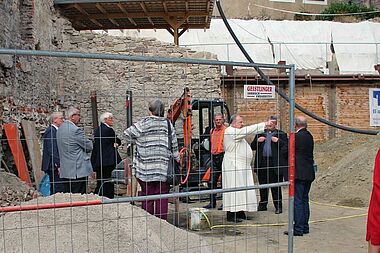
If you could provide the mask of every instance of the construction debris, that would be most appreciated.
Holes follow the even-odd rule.
[[[25,183],[20,180],[16,175],[10,173],[4,172],[0,172],[0,207],[19,205],[21,202],[28,201],[38,196],[38,192],[34,188],[30,187]]]

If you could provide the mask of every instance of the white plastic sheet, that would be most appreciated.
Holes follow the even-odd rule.
[[[322,73],[326,73],[326,62],[331,60],[331,54],[330,44],[333,40],[337,60],[341,74],[353,74],[357,73],[368,74],[377,74],[373,65],[380,63],[380,24],[371,22],[351,23],[342,23],[326,21],[274,21],[240,20],[229,20],[230,25],[248,53],[255,62],[266,63],[276,63],[280,60],[284,60],[289,64],[295,64],[297,69],[318,69]],[[222,20],[213,18],[210,29],[204,30],[191,30],[183,34],[180,38],[180,45],[192,48],[197,51],[207,51],[216,54],[219,60],[242,61],[247,61],[233,40]],[[165,30],[126,30],[122,33],[118,31],[110,31],[109,34],[137,37],[153,37],[165,42],[173,43],[173,37]],[[272,44],[269,43],[268,38]]]

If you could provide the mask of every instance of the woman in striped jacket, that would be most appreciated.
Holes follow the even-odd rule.
[[[150,195],[168,194],[170,186],[167,182],[167,173],[170,154],[179,162],[179,157],[177,140],[175,130],[173,126],[164,116],[164,105],[162,101],[157,99],[153,101],[149,104],[149,116],[142,119],[124,131],[124,134],[128,142],[135,144],[136,148],[134,155],[133,166],[133,173],[136,177],[142,189],[143,196]],[[158,199],[156,200],[147,200],[142,203],[142,208],[148,212],[162,219],[166,220],[168,211],[168,199]],[[169,150],[168,125],[171,129],[172,150]]]

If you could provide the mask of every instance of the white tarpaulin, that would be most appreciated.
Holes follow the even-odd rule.
[[[333,40],[337,60],[341,74],[352,74],[356,73],[371,74],[377,74],[373,65],[380,63],[380,23],[367,22],[355,23],[342,23],[326,21],[274,21],[240,20],[232,19],[229,23],[246,50],[254,61],[260,63],[276,63],[281,60],[285,60],[287,64],[295,64],[298,69],[317,69],[326,74],[326,62],[331,60],[332,54],[330,44]],[[183,34],[179,40],[181,46],[189,47],[197,51],[207,51],[217,54],[219,60],[242,61],[247,61],[233,40],[222,20],[213,18],[210,29],[204,30],[191,30]],[[165,42],[173,43],[173,37],[165,30],[124,30],[123,35],[135,37],[153,37]],[[110,31],[109,33],[115,35],[122,35],[119,31]]]

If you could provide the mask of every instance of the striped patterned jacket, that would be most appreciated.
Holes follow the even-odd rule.
[[[148,116],[139,121],[124,131],[124,134],[128,142],[136,144],[136,149],[134,154],[133,167],[133,174],[139,179],[145,182],[161,181],[165,182],[167,178],[168,160],[169,162],[170,152],[168,146],[168,130],[167,119],[163,117],[152,116]],[[172,130],[172,149],[171,151],[174,158],[178,161],[179,159],[178,145],[175,130],[172,124],[170,122],[170,126]]]

